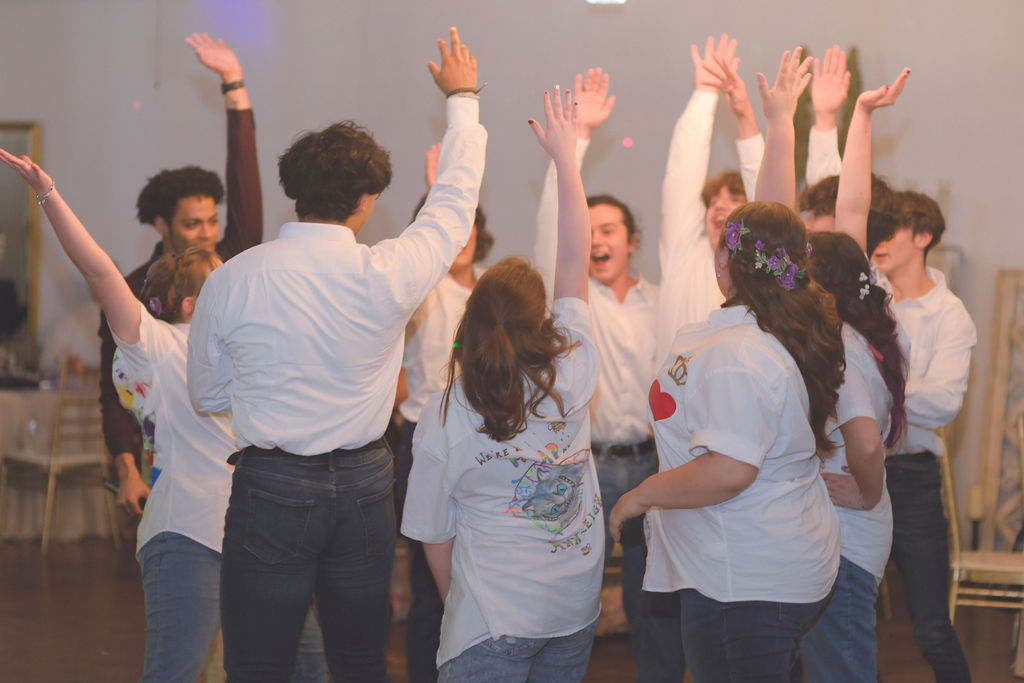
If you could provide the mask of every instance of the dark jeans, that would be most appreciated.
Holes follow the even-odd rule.
[[[893,537],[892,558],[903,579],[906,602],[914,628],[914,637],[939,683],[970,681],[969,669],[957,635],[950,621],[948,597],[950,573],[947,521],[941,500],[941,476],[937,459],[930,452],[890,456],[886,458],[887,487],[891,497],[893,512]]]
[[[681,590],[682,635],[687,665],[695,683],[713,683],[750,681],[788,683],[799,683],[802,679],[798,648],[800,638],[813,624],[828,603],[828,597],[815,603],[784,603],[760,601],[717,602],[693,589]]]
[[[225,525],[221,582],[221,608],[227,681],[287,681],[296,655],[296,648],[309,605],[315,594],[329,669],[336,681],[386,681],[386,653],[389,612],[389,587],[394,548],[393,466],[391,454],[381,441],[359,449],[312,456],[294,456],[278,450],[246,449],[237,462]]]

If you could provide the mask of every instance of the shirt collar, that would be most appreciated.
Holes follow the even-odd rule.
[[[356,244],[355,235],[350,228],[336,224],[301,222],[288,222],[281,227],[278,239],[304,239],[325,240]]]
[[[708,316],[709,325],[713,328],[720,329],[737,326],[744,324],[756,324],[756,316],[747,306],[741,305],[735,305],[727,307],[713,310]]]
[[[943,306],[945,295],[948,290],[945,276],[943,272],[933,267],[926,267],[926,272],[930,280],[933,282],[934,286],[930,291],[920,297],[912,298],[906,298],[895,304],[895,307],[903,308],[918,307],[930,313],[940,310]]]
[[[630,287],[626,295],[627,299],[634,295],[641,296],[646,304],[652,301],[652,285],[643,278],[638,272],[631,268],[629,272],[631,277],[636,280],[636,284]],[[590,277],[591,285],[604,295],[615,298],[615,296],[611,289],[594,278]]]

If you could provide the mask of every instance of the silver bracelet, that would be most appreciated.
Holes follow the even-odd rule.
[[[41,206],[46,202],[50,195],[55,189],[55,185],[53,180],[48,188],[43,195],[36,194],[35,197],[38,205]]]

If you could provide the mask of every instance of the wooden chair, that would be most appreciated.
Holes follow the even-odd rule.
[[[60,365],[60,382],[51,444],[48,452],[23,450],[5,454],[0,464],[0,536],[4,528],[7,488],[11,469],[15,468],[45,477],[46,489],[42,529],[42,553],[47,551],[59,505],[59,481],[74,479],[103,488],[103,479],[109,476],[110,456],[103,438],[99,401],[98,370],[87,370],[82,376],[69,372],[67,359],[62,359]],[[107,508],[112,538],[116,549],[120,547],[120,534],[117,521],[117,513],[113,496],[103,489],[103,497]]]
[[[949,596],[950,617],[952,622],[958,605],[1024,609],[1024,553],[1007,550],[991,551],[962,551],[958,517],[951,471],[945,439],[943,434],[944,456],[940,458],[943,490],[950,530],[951,569],[952,573]],[[1018,444],[1021,478],[1021,502],[1024,509],[1024,412],[1017,419]]]

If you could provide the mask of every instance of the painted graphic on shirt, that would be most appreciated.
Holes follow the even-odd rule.
[[[156,418],[154,409],[146,407],[146,396],[152,386],[151,381],[137,380],[131,376],[130,368],[120,358],[119,351],[115,351],[113,363],[113,380],[122,406],[132,414],[140,426],[142,434],[142,470],[141,475],[144,482],[151,487],[155,484],[161,472],[159,464],[161,457],[155,450],[155,436]]]
[[[513,497],[506,512],[516,517],[531,520],[536,528],[542,528],[553,534],[561,534],[579,515],[582,508],[583,479],[590,450],[582,450],[568,457],[559,459],[559,447],[555,444],[548,444],[546,452],[541,453],[542,460],[532,462],[530,466],[514,484]]]
[[[654,421],[659,421],[670,417],[675,414],[677,407],[675,400],[671,395],[661,390],[661,386],[658,380],[655,380],[650,388],[648,397],[651,413]]]

